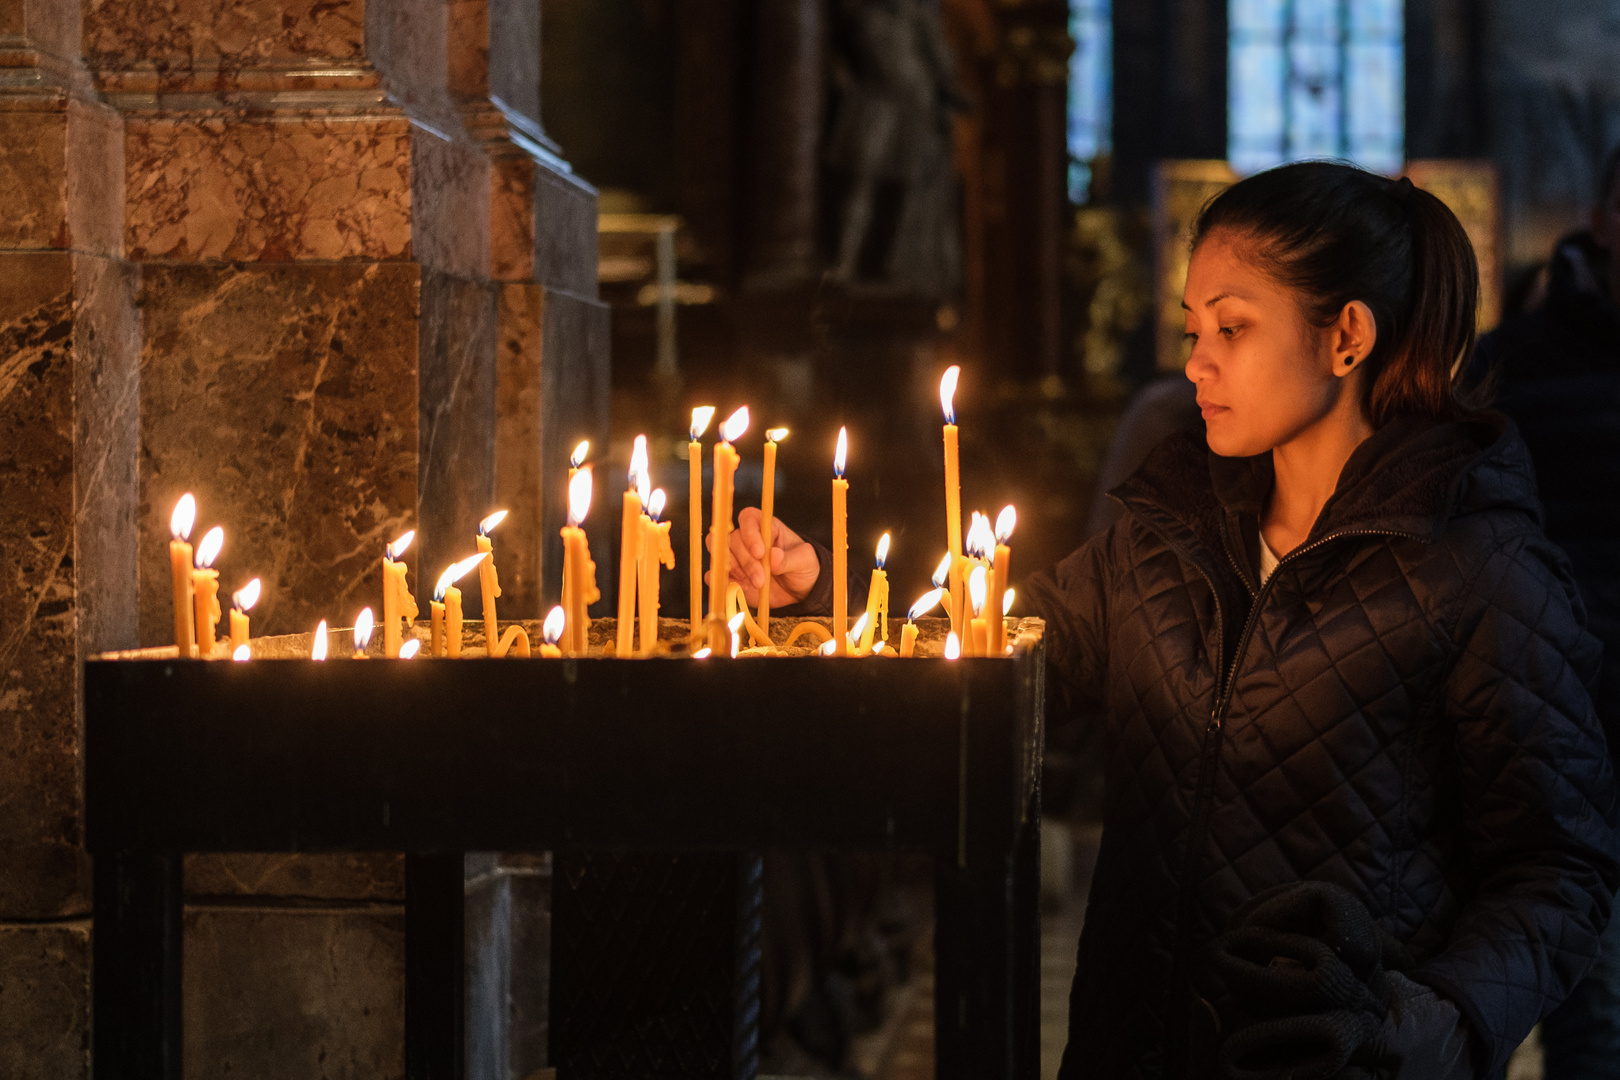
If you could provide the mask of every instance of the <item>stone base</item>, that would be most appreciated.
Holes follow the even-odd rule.
[[[10,1080],[59,1080],[90,1075],[90,920],[77,920],[36,924],[0,924],[0,1075]]]

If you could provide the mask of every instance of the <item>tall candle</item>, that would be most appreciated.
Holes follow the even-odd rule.
[[[887,578],[884,568],[891,541],[891,535],[885,531],[877,546],[875,564],[868,592],[866,611],[866,622],[860,639],[860,650],[864,653],[870,650],[875,633],[879,640],[887,640],[886,625],[878,635],[878,627],[886,608]]]
[[[483,618],[485,629],[486,648],[490,656],[496,655],[498,636],[498,622],[496,600],[501,594],[497,571],[493,557],[492,540],[490,534],[505,518],[509,512],[502,510],[491,514],[480,522],[478,533],[475,539],[477,552],[488,555],[478,566]]]
[[[173,617],[175,642],[181,658],[193,656],[195,640],[192,583],[193,550],[188,540],[195,521],[196,507],[193,495],[185,492],[177,502],[171,516],[171,540],[170,547],[173,600]]]
[[[715,411],[713,405],[693,409],[689,431],[690,439],[688,450],[689,474],[689,615],[690,631],[693,636],[698,635],[703,619],[702,573],[702,460],[701,437],[711,421]]]
[[[229,614],[230,632],[229,638],[230,650],[233,655],[237,649],[248,643],[250,636],[249,618],[247,613],[255,604],[261,593],[261,579],[255,578],[242,588],[232,594],[232,606]]]
[[[197,655],[204,660],[212,657],[215,641],[215,629],[221,613],[218,597],[218,571],[211,567],[223,546],[223,530],[217,526],[207,532],[198,546],[192,576],[197,645]]]
[[[945,421],[943,432],[946,509],[948,546],[952,561],[949,578],[950,612],[953,630],[960,630],[961,611],[964,600],[961,559],[963,552],[961,520],[958,435],[954,411],[954,397],[961,369],[953,364],[943,374],[940,384],[940,399]]]
[[[763,557],[764,580],[759,593],[757,623],[761,633],[765,636],[765,644],[770,644],[769,627],[771,608],[771,556],[774,515],[774,494],[777,444],[790,433],[787,428],[773,428],[766,431],[764,448],[761,505],[760,534]]]
[[[570,484],[583,466],[589,451],[589,440],[582,440],[575,448],[570,457],[570,466],[568,476]],[[562,595],[562,606],[565,612],[572,610],[570,598],[570,584],[568,576],[564,573],[561,587]]]
[[[731,531],[735,472],[740,460],[732,445],[746,430],[750,421],[749,409],[745,406],[738,409],[719,426],[719,439],[715,445],[710,559],[709,646],[715,654],[726,655],[731,651],[725,624],[727,590],[729,583],[729,536]]]
[[[569,655],[584,655],[588,648],[588,605],[600,597],[595,582],[595,566],[590,557],[586,535],[580,526],[589,510],[592,496],[592,474],[589,467],[581,467],[571,479],[569,487],[569,509],[567,523],[561,531],[564,547],[564,563],[565,589],[570,605],[566,610],[566,620],[564,652]]]
[[[399,657],[402,644],[401,620],[414,626],[419,610],[406,584],[406,565],[400,560],[414,539],[414,530],[410,530],[385,547],[383,563],[383,606],[384,656],[390,658]]]
[[[435,586],[432,604],[433,627],[438,648],[434,654],[458,659],[462,650],[463,620],[462,592],[454,586],[471,570],[487,560],[488,552],[480,552],[475,555],[458,561],[445,570]]]
[[[847,633],[848,629],[847,594],[847,502],[848,482],[844,478],[847,455],[847,428],[840,427],[834,459],[834,478],[832,482],[833,588],[833,617],[832,630],[834,645],[834,655],[842,656],[848,653]]]
[[[640,649],[642,656],[651,656],[658,640],[660,594],[660,566],[674,569],[675,560],[669,535],[672,523],[660,520],[665,507],[666,497],[662,488],[652,491],[648,505],[648,513],[643,522],[644,537],[641,567],[642,577],[640,584],[640,618],[641,626]]]
[[[1016,525],[1016,511],[1013,505],[1007,505],[1001,512],[997,519],[994,532],[995,540],[993,565],[994,579],[990,595],[993,608],[1007,592],[1010,581],[1010,547],[1008,543]],[[1004,654],[1006,646],[1005,616],[992,613],[990,620],[993,630],[990,646],[991,655],[1000,656]]]
[[[616,655],[623,658],[630,656],[634,646],[635,599],[642,540],[641,516],[647,485],[647,444],[645,435],[638,435],[635,440],[629,473],[629,486],[624,494],[621,534],[621,558],[618,588]]]
[[[974,567],[969,577],[968,589],[972,616],[968,638],[962,653],[968,656],[986,656],[987,627],[985,606],[987,582],[986,570],[981,564]]]

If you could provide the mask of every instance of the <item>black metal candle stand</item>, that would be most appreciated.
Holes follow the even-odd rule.
[[[1038,1075],[1038,829],[1043,700],[1043,624],[1022,619],[1009,656],[968,660],[792,657],[690,660],[574,659],[256,660],[246,663],[186,661],[135,652],[84,663],[87,842],[95,858],[94,1049],[98,1080],[180,1080],[181,857],[188,852],[406,852],[406,1076],[412,1080],[461,1080],[464,851],[554,851],[552,1060],[564,1080],[628,1077],[752,1078],[758,1062],[759,851],[921,850],[934,856],[936,910],[936,1075],[942,1078],[1030,1078]],[[943,638],[942,620],[922,620],[926,642]]]

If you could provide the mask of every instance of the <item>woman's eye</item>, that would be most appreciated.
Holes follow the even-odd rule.
[[[1183,333],[1183,341],[1190,345],[1195,345],[1198,339],[1198,334],[1189,331]]]
[[[1234,338],[1240,327],[1232,326],[1224,326],[1219,329],[1221,335],[1229,339]]]

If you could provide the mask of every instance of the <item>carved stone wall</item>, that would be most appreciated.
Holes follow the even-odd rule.
[[[560,159],[539,123],[539,9],[535,0],[278,0],[244,5],[231,0],[0,0],[0,544],[14,570],[0,582],[0,760],[6,777],[0,824],[0,1076],[75,1077],[89,1074],[89,884],[82,832],[76,661],[92,651],[167,641],[167,516],[182,491],[197,494],[201,529],[223,525],[222,588],[262,578],[255,632],[302,630],[324,617],[339,625],[380,600],[377,561],[385,541],[414,527],[413,586],[470,550],[477,521],[498,504],[511,512],[497,537],[507,615],[541,616],[548,544],[560,523],[561,490],[545,487],[578,437],[606,443],[607,314],[595,295],[595,192]],[[382,1077],[403,1075],[402,860],[382,853],[341,856],[194,855],[186,864],[186,1075]],[[545,1063],[546,859],[468,856],[469,1076],[523,1076]]]

